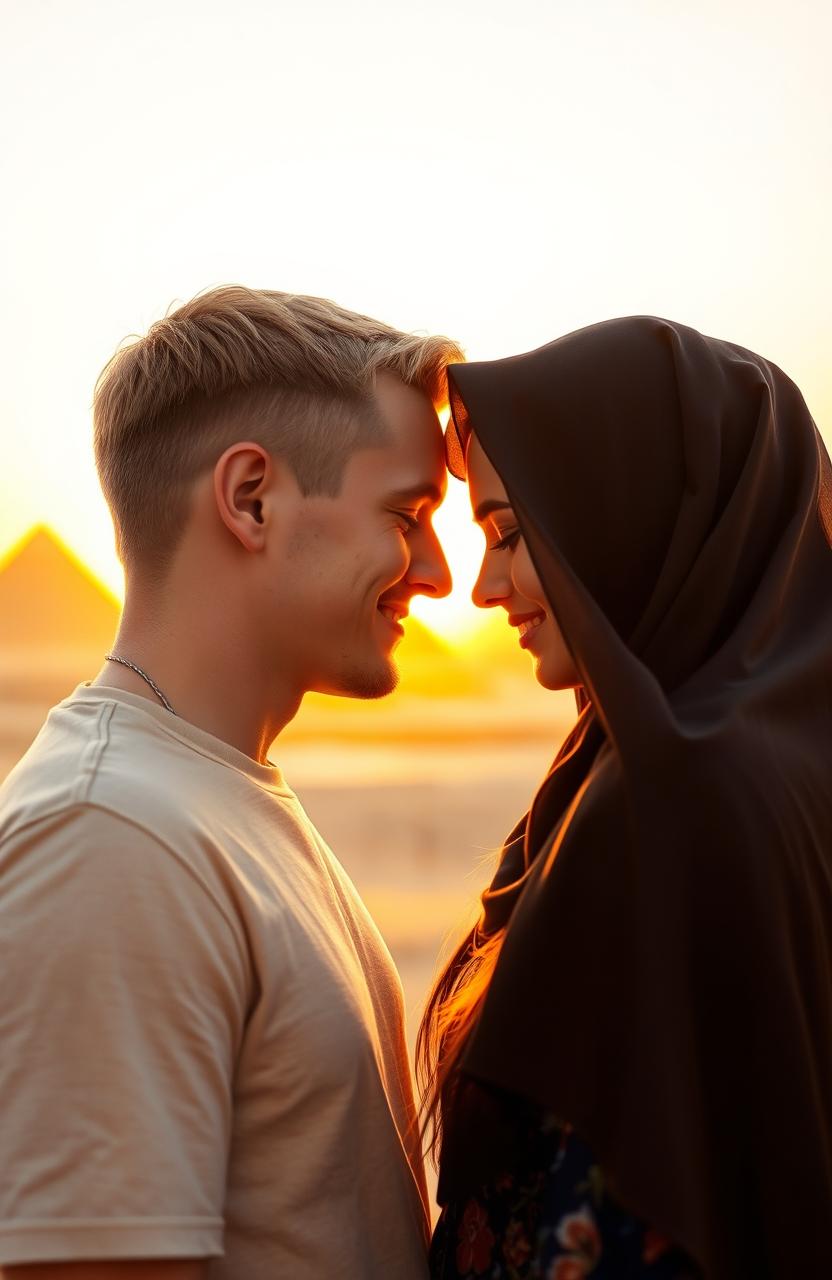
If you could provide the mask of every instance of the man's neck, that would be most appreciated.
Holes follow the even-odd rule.
[[[149,676],[171,706],[176,715],[230,745],[262,764],[266,763],[269,746],[298,711],[302,695],[281,685],[272,672],[258,670],[257,656],[252,657],[243,637],[227,633],[206,639],[204,631],[186,624],[184,620],[167,619],[164,624],[140,625],[126,605],[119,632],[109,652],[131,662]],[[141,674],[119,663],[107,661],[91,683],[130,692],[162,706],[161,700]]]

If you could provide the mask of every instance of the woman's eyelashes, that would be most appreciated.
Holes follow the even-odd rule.
[[[519,528],[515,528],[506,532],[494,543],[487,544],[487,550],[492,551],[501,551],[513,548],[519,540],[521,535]]]

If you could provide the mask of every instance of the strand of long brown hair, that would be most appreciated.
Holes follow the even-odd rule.
[[[484,938],[475,925],[460,942],[440,974],[428,999],[417,1036],[416,1049],[416,1075],[421,1098],[419,1116],[421,1138],[426,1151],[436,1166],[442,1139],[443,1113],[462,1054],[479,1015],[503,941],[505,929]]]
[[[481,922],[469,929],[439,974],[425,1008],[416,1040],[416,1074],[420,1097],[419,1120],[421,1139],[425,1150],[436,1166],[441,1147],[444,1118],[452,1104],[453,1086],[465,1048],[477,1022],[506,934],[505,926],[487,934],[483,931]],[[578,689],[577,694],[578,719],[564,740],[547,778],[538,793],[557,779],[562,783],[563,794],[559,808],[563,813],[577,790],[599,742],[600,731],[590,714],[591,705],[583,689]],[[519,823],[512,834],[515,838],[522,829]]]

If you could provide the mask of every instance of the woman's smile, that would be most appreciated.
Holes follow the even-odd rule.
[[[519,615],[509,615],[508,621],[512,627],[517,628],[520,647],[524,649],[531,647],[538,628],[547,620],[544,612],[538,611]]]

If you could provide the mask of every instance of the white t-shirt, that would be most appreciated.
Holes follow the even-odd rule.
[[[349,878],[312,825],[278,769],[260,764],[145,698],[112,689],[83,686],[51,712],[34,744],[0,791],[0,1263],[210,1256],[212,1280],[425,1280],[428,1215],[404,1033],[402,990],[390,956]]]

